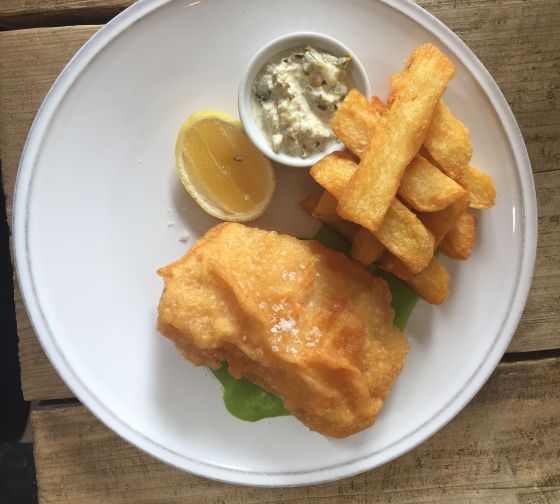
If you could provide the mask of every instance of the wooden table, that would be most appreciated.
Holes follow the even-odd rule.
[[[384,466],[355,477],[324,485],[290,489],[258,489],[222,484],[179,472],[149,457],[113,434],[73,398],[44,355],[28,321],[17,287],[15,292],[23,391],[27,400],[39,402],[32,415],[35,434],[35,453],[40,501],[45,503],[188,502],[236,503],[269,502],[336,502],[547,503],[560,502],[560,30],[560,18],[557,0],[522,1],[518,0],[423,0],[419,3],[447,24],[471,47],[499,83],[522,129],[532,163],[539,207],[539,237],[535,275],[525,312],[509,349],[493,376],[468,407],[440,432],[413,451]],[[132,2],[123,0],[0,0],[0,63],[0,149],[8,215],[11,219],[14,182],[22,146],[33,118],[51,83],[75,51],[105,22]]]

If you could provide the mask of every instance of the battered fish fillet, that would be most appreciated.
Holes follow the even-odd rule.
[[[159,306],[158,331],[172,340],[186,358],[195,364],[217,368],[226,360],[232,377],[245,377],[281,398],[286,408],[312,430],[334,437],[345,437],[371,426],[382,407],[384,399],[401,370],[408,350],[407,339],[393,324],[394,313],[390,305],[391,295],[385,280],[374,277],[361,265],[313,240],[302,240],[233,223],[225,223],[214,227],[191,248],[185,256],[159,270],[165,284]]]

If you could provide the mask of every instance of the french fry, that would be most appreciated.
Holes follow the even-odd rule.
[[[414,275],[407,266],[398,259],[389,253],[385,253],[382,258],[379,267],[391,273],[404,281],[414,289],[423,299],[432,304],[442,304],[448,296],[449,290],[449,275],[447,271],[441,264],[436,257],[433,257],[427,266],[418,275]]]
[[[349,221],[346,221],[339,217],[336,211],[336,207],[337,203],[336,199],[325,190],[323,194],[310,196],[300,201],[300,207],[310,215],[331,227],[349,240],[351,242],[359,226]]]
[[[384,245],[368,230],[362,227],[360,227],[353,237],[351,252],[351,257],[366,266],[369,266],[380,258],[385,250]]]
[[[437,249],[446,234],[455,224],[460,216],[468,206],[469,198],[467,194],[443,210],[437,212],[425,213],[419,213],[418,217],[424,225],[431,233],[435,240],[435,248]]]
[[[381,225],[373,234],[382,244],[409,267],[413,273],[418,274],[428,264],[433,253],[435,243],[433,235],[429,232],[415,214],[395,198],[391,204]]]
[[[321,195],[312,195],[300,201],[299,204],[302,209],[311,216],[312,216],[313,212],[315,209],[320,199]]]
[[[430,127],[424,141],[424,146],[445,174],[457,181],[461,179],[469,163],[472,156],[472,146],[470,140],[470,132],[458,118],[454,116],[447,106],[440,100],[435,110]]]
[[[450,229],[441,242],[438,248],[442,253],[451,258],[459,260],[466,260],[470,255],[474,246],[477,228],[477,219],[472,213],[464,212],[458,219],[455,225]]]
[[[437,305],[442,304],[447,298],[449,294],[449,289],[450,275],[443,265],[439,262],[437,258],[433,257],[427,267],[418,275],[410,280],[406,281],[420,297],[429,303]]]
[[[417,275],[405,264],[388,251],[386,251],[382,256],[379,265],[380,268],[394,275],[403,280],[410,280]]]
[[[379,97],[375,96],[373,96],[370,101],[370,104],[373,108],[380,116],[384,114],[386,110],[386,107],[384,103]]]
[[[389,254],[385,254],[381,260],[380,267],[405,281],[420,297],[429,303],[437,305],[442,304],[447,298],[449,294],[449,286],[450,278],[449,274],[443,265],[439,262],[437,258],[433,257],[427,266],[417,276],[412,276],[410,270],[401,262]]]
[[[327,190],[321,195],[311,196],[300,201],[300,206],[310,215],[318,219],[333,228],[352,242],[351,257],[366,266],[368,266],[380,258],[383,253],[385,248],[373,234],[367,230],[349,221],[342,219],[336,212],[337,201]]]
[[[324,157],[313,166],[310,171],[311,176],[325,189],[338,199],[343,192],[346,185],[357,169],[357,165],[351,153],[345,152],[334,152]]]
[[[423,157],[417,155],[408,166],[403,175],[398,191],[399,196],[414,209],[418,211],[431,212],[442,210],[460,198],[465,197],[466,191],[462,187],[453,180],[444,174]]]
[[[496,188],[491,177],[485,173],[470,165],[465,171],[459,183],[470,193],[470,201],[469,205],[471,208],[482,209],[488,209],[495,205],[496,192]]]
[[[464,189],[421,156],[416,156],[407,167],[404,173],[397,193],[415,210],[428,212],[442,210],[464,194]],[[362,156],[381,119],[385,106],[379,98],[373,97],[371,103],[358,91],[354,89],[347,96],[336,113],[333,120],[333,131],[342,142],[358,157]]]
[[[415,214],[403,205],[398,199],[394,199],[379,229],[373,232],[374,236],[389,250],[397,257],[401,259],[416,275],[428,264],[432,256],[434,248],[434,238],[422,224]],[[343,192],[346,184],[356,169],[356,164],[343,153],[333,153],[326,156],[311,168],[311,174],[315,180],[337,199]]]
[[[312,213],[313,217],[318,219],[330,226],[349,240],[352,241],[359,228],[359,225],[343,219],[336,213],[337,201],[329,192],[324,191]]]
[[[366,265],[379,260],[380,267],[402,279],[430,304],[441,304],[448,297],[450,277],[447,271],[433,254],[434,248],[454,259],[468,259],[475,242],[477,222],[473,214],[466,212],[467,207],[482,209],[495,205],[496,189],[491,177],[469,165],[472,155],[470,132],[442,101],[441,96],[455,71],[452,63],[432,45],[425,44],[414,51],[403,71],[390,78],[391,93],[387,107],[377,96],[368,100],[356,90],[350,92],[339,108],[333,121],[333,131],[352,153],[331,154],[313,167],[311,174],[332,196],[325,196],[328,214],[332,214],[335,203],[339,217],[360,225],[353,234],[352,257]],[[405,205],[395,197],[397,193]]]
[[[359,157],[363,156],[372,137],[381,119],[384,106],[380,100],[381,105],[374,105],[370,104],[364,95],[356,89],[352,89],[343,100],[333,118],[331,128],[333,132],[345,145],[352,152]]]
[[[450,110],[441,99],[435,109],[431,124],[423,144],[426,154],[436,163],[441,164],[442,171],[452,179],[458,181],[463,177],[472,156],[472,146],[470,140],[470,132],[464,125]],[[333,131],[340,140],[355,154],[361,158],[386,109],[385,105],[379,97],[373,96],[370,102],[358,91],[353,89],[342,103],[333,120]]]
[[[379,229],[396,194],[404,170],[417,153],[425,138],[436,106],[448,83],[455,74],[455,68],[451,61],[432,44],[424,44],[413,52],[405,68],[393,82],[392,99],[389,108],[383,117],[362,158],[358,168],[339,199],[338,212],[345,219],[358,223],[372,231]]]

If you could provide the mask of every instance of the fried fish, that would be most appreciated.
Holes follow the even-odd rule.
[[[234,223],[216,225],[180,259],[160,269],[157,273],[164,278],[164,290],[159,304],[157,330],[174,342],[183,355],[194,364],[216,368],[227,361],[231,376],[247,378],[282,399],[286,408],[312,430],[334,437],[344,437],[358,432],[372,425],[381,409],[385,398],[401,370],[408,350],[408,341],[393,324],[394,312],[390,305],[391,293],[384,279],[374,277],[361,265],[313,240],[303,240]]]

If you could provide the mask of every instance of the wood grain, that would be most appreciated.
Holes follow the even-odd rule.
[[[9,29],[16,29],[36,27],[59,26],[81,24],[100,24],[105,23],[134,2],[130,0],[0,0],[0,28]]]
[[[37,110],[53,82],[68,61],[83,44],[99,27],[73,27],[50,29],[35,29],[0,33],[0,127],[0,152],[2,168],[2,180],[6,198],[8,220],[11,225],[13,196],[18,163],[27,134]],[[49,399],[71,397],[72,395],[52,367],[38,342],[26,313],[16,281],[14,281],[15,289],[16,317],[18,331],[22,386],[25,398],[29,400]]]
[[[16,320],[19,339],[19,354],[21,373],[21,385],[26,400],[53,399],[60,399],[73,397],[73,395],[54,369],[38,341],[26,313],[20,291],[16,281],[14,280]]]
[[[323,485],[299,488],[259,489],[222,484],[183,473],[159,462],[128,444],[110,431],[81,406],[34,411],[35,450],[40,502],[61,504],[116,503],[241,503],[318,503],[326,501],[337,503],[409,503],[430,502],[450,504],[459,503],[551,503],[560,501],[560,478],[558,472],[558,455],[560,451],[560,395],[560,358],[501,364],[490,380],[466,409],[438,434],[409,453],[384,466],[358,476]]]
[[[539,206],[539,243],[535,275],[527,307],[509,351],[519,352],[560,348],[559,320],[560,292],[560,147],[559,89],[560,69],[560,41],[557,35],[559,25],[556,0],[541,0],[530,2],[511,0],[490,3],[480,0],[422,0],[421,4],[450,26],[469,44],[497,80],[514,111],[527,143],[533,166]],[[63,27],[0,32],[0,146],[4,186],[7,196],[8,214],[11,218],[13,189],[18,161],[26,134],[38,107],[52,82],[75,51],[96,31],[99,27]],[[46,359],[34,335],[20,300],[17,305],[17,318],[20,329],[20,355],[24,395],[30,400],[67,397],[69,393]],[[119,2],[56,0],[41,1],[21,0],[10,4],[31,11],[37,6],[45,10],[56,11],[72,5],[94,10],[101,6],[114,5]],[[0,13],[6,12],[6,2],[0,4]]]

